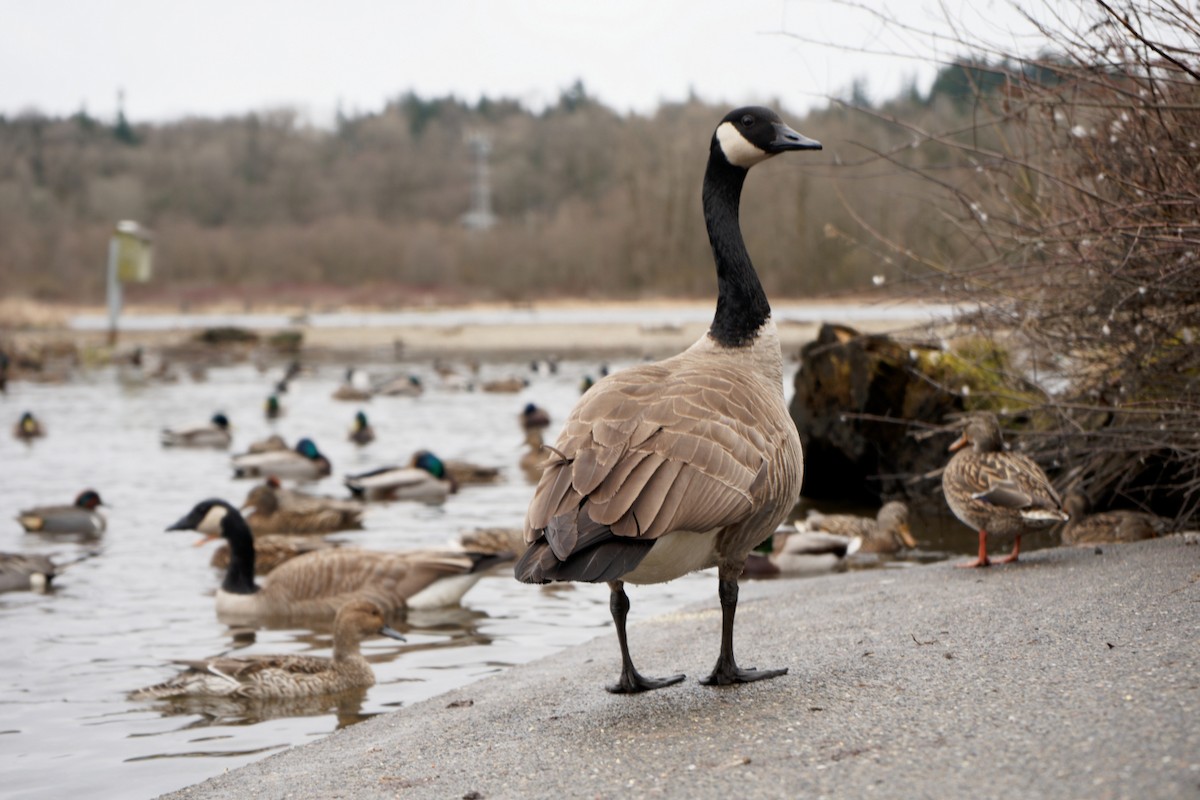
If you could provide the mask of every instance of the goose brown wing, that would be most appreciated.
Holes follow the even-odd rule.
[[[525,538],[530,544],[544,536],[559,560],[606,535],[652,540],[674,530],[706,531],[738,523],[751,513],[774,449],[757,395],[737,368],[708,365],[693,369],[668,362],[631,368],[601,381],[585,394],[567,421],[556,446],[563,456],[546,467],[528,512]]]
[[[472,568],[472,558],[461,553],[438,551],[418,551],[395,553],[348,549],[316,551],[296,557],[271,572],[263,591],[276,599],[290,601],[323,598],[337,598],[354,595],[374,600],[385,610],[396,608],[406,599],[441,577],[469,573]]]

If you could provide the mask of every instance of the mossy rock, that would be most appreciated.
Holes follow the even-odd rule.
[[[806,497],[874,504],[885,498],[921,496],[936,487],[936,482],[912,479],[943,467],[953,434],[917,441],[910,432],[942,424],[967,411],[1010,409],[1036,404],[1038,397],[1031,387],[1012,377],[1011,356],[990,340],[968,339],[948,352],[935,345],[904,343],[883,335],[864,335],[846,326],[825,324],[814,341],[803,347],[790,410],[805,448],[805,472],[803,493]]]

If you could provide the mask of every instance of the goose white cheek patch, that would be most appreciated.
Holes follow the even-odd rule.
[[[200,533],[219,534],[221,530],[220,525],[221,521],[225,516],[227,512],[223,507],[217,506],[213,506],[209,510],[196,529]]]
[[[748,168],[765,160],[772,155],[752,144],[740,133],[732,122],[723,122],[717,129],[716,134],[719,145],[729,163],[744,168]]]

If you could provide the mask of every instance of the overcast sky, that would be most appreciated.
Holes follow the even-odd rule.
[[[825,0],[438,0],[427,2],[368,0],[204,0],[0,0],[0,114],[13,115],[32,108],[48,114],[70,114],[83,107],[101,119],[114,116],[119,89],[125,92],[125,111],[132,121],[162,121],[190,115],[216,116],[290,105],[316,124],[328,123],[339,104],[348,112],[379,110],[387,100],[410,90],[427,97],[449,94],[473,102],[481,96],[517,98],[534,109],[555,101],[561,91],[580,78],[590,94],[620,111],[649,112],[662,101],[684,100],[691,91],[705,100],[733,104],[776,100],[793,113],[824,104],[828,95],[845,95],[854,78],[862,78],[874,100],[893,96],[909,77],[927,90],[939,60],[954,56],[954,49],[931,38],[903,32],[848,3]],[[974,32],[1012,45],[1021,21],[1007,0],[860,0],[860,5],[879,10],[918,28],[944,29],[942,6]],[[869,56],[857,50],[881,51],[906,57]]]

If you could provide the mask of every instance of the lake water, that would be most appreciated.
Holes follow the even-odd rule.
[[[421,398],[378,397],[361,405],[330,399],[343,370],[331,365],[297,379],[283,399],[286,415],[273,423],[264,419],[263,403],[282,370],[242,365],[210,369],[206,380],[130,385],[112,367],[80,373],[61,386],[15,382],[0,402],[0,416],[10,424],[28,408],[48,427],[48,437],[29,446],[1,436],[0,552],[45,552],[61,562],[76,559],[49,594],[0,594],[6,645],[0,653],[0,784],[5,798],[130,798],[178,789],[279,750],[327,735],[338,727],[424,699],[594,637],[610,627],[607,587],[584,585],[547,589],[519,584],[504,572],[488,576],[468,594],[460,610],[409,616],[406,643],[378,637],[363,645],[379,680],[360,703],[336,709],[309,709],[310,715],[262,719],[231,708],[202,708],[183,714],[125,697],[130,690],[164,680],[178,671],[166,662],[229,651],[329,653],[329,634],[301,629],[234,631],[216,622],[212,596],[220,575],[208,565],[213,546],[192,547],[199,534],[163,531],[200,500],[216,495],[239,505],[253,483],[233,479],[228,455],[275,431],[291,441],[309,435],[333,461],[334,476],[303,489],[344,497],[341,475],[407,459],[418,448],[505,469],[497,485],[464,488],[440,507],[400,503],[369,505],[363,531],[335,534],[334,538],[376,549],[439,545],[474,527],[519,526],[532,491],[515,465],[523,449],[515,414],[530,400],[549,409],[557,427],[578,397],[580,379],[597,365],[565,361],[556,376],[533,376],[525,364],[484,363],[480,379],[526,376],[532,383],[518,395],[440,390],[433,370],[422,364],[380,366],[374,372],[418,373],[428,388]],[[97,542],[84,543],[25,534],[13,518],[21,507],[66,502],[90,486],[109,504],[107,533]],[[716,604],[716,578],[703,572],[662,586],[631,587],[632,623],[697,600]],[[163,449],[157,441],[160,428],[203,422],[218,409],[230,416],[235,432],[232,451]],[[363,408],[379,438],[361,450],[346,440],[354,413]],[[942,534],[926,537],[935,550],[971,551],[973,537],[962,527],[951,546]],[[597,669],[598,684],[616,676],[616,650],[608,671]]]

